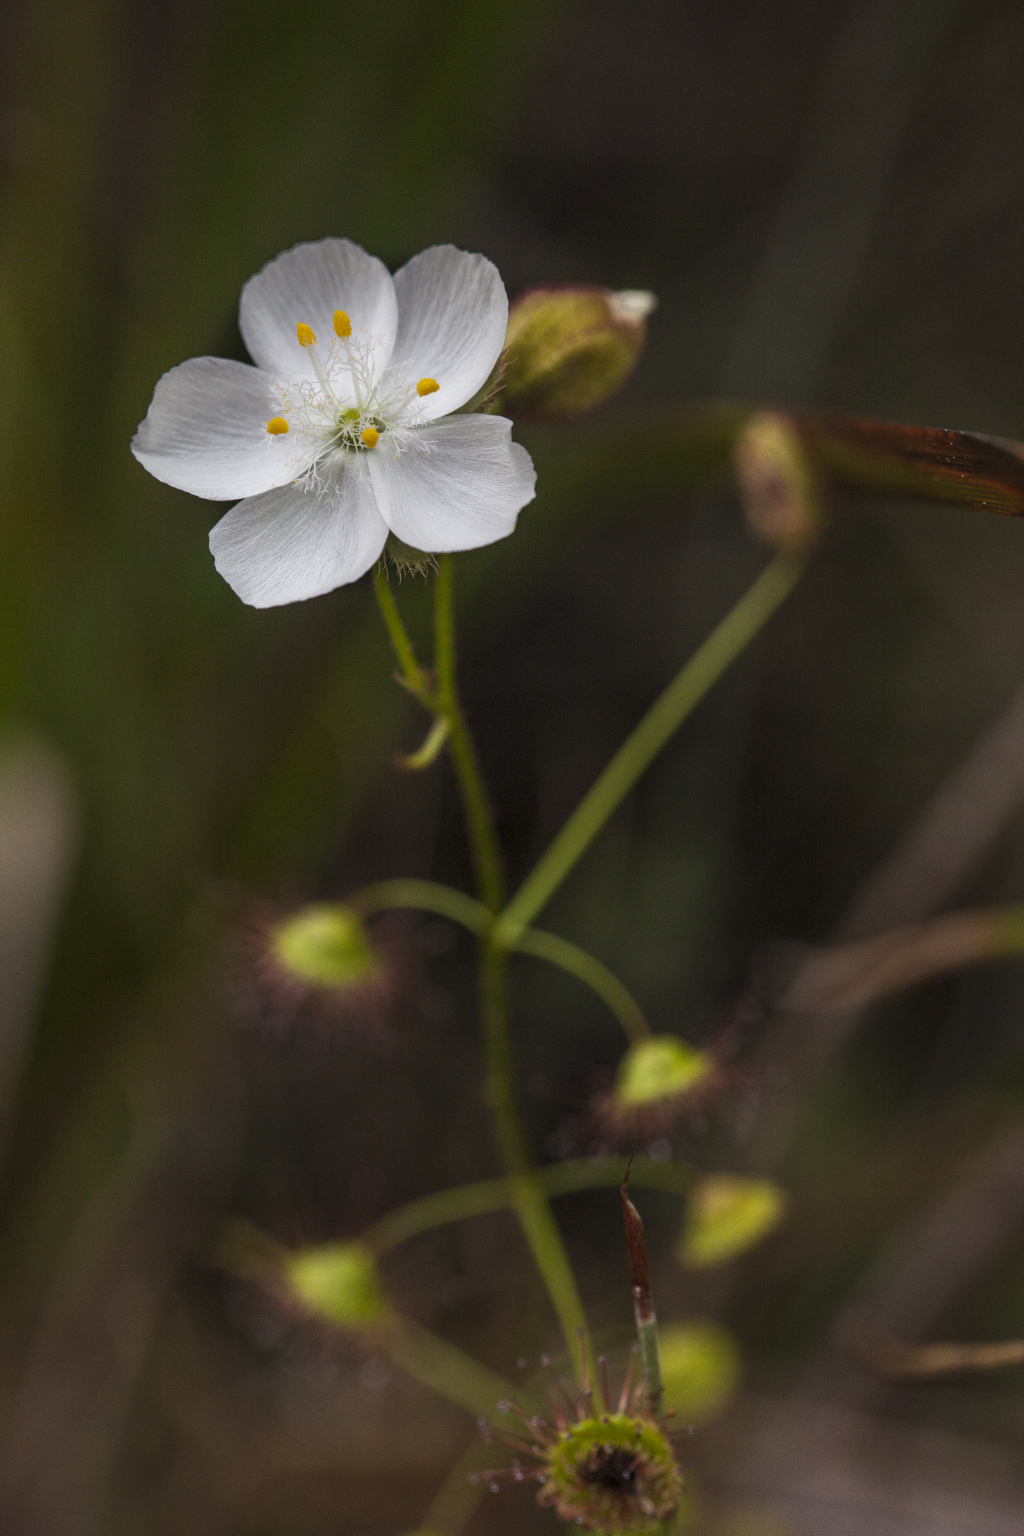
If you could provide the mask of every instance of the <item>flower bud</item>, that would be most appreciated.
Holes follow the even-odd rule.
[[[365,986],[379,974],[380,963],[363,923],[353,910],[340,903],[314,903],[306,906],[279,921],[272,929],[269,938],[270,953],[285,975],[307,987],[334,990]]]
[[[725,1405],[734,1392],[740,1373],[740,1357],[736,1343],[726,1330],[711,1322],[691,1321],[659,1328],[659,1347],[664,1390],[664,1408],[674,1411],[681,1422],[702,1422],[711,1418]]]
[[[285,1261],[291,1295],[308,1311],[335,1325],[358,1329],[377,1322],[384,1316],[385,1306],[372,1253],[363,1244],[353,1242],[311,1247],[295,1251]]]
[[[734,450],[735,466],[748,527],[757,539],[782,553],[797,554],[810,549],[819,539],[822,522],[821,498],[817,478],[792,419],[781,413],[763,412],[749,419],[738,435]]]
[[[729,1260],[753,1246],[775,1228],[784,1213],[785,1199],[783,1191],[771,1181],[724,1174],[705,1177],[692,1190],[678,1256],[683,1264],[690,1268],[709,1268]]]
[[[655,295],[639,290],[612,291],[598,286],[566,285],[528,289],[510,308],[499,390],[487,409],[516,418],[548,422],[567,419],[600,406],[620,389],[635,367],[646,341],[646,319],[656,306]]]

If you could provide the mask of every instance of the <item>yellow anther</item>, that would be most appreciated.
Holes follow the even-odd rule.
[[[316,336],[312,328],[307,324],[299,321],[296,326],[296,333],[299,344],[303,347],[309,347],[315,345],[316,341]]]
[[[426,396],[438,391],[440,387],[439,382],[432,378],[424,377],[419,380],[416,386],[418,395],[422,397]]]
[[[366,427],[361,434],[361,440],[363,444],[367,449],[371,449],[375,448],[380,438],[380,434],[378,430],[372,427]]]
[[[276,416],[267,423],[266,431],[271,435],[281,435],[289,432],[289,424],[282,416]]]
[[[336,335],[342,339],[348,338],[351,334],[352,326],[348,315],[344,310],[338,309],[333,313],[333,324]]]

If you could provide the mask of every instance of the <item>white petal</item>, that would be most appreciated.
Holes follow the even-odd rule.
[[[533,498],[536,475],[528,452],[510,439],[511,421],[494,415],[452,416],[409,433],[410,445],[397,455],[385,447],[366,454],[381,514],[398,537],[419,550],[439,552],[478,548],[512,533],[519,510]]]
[[[504,345],[508,316],[508,300],[497,268],[486,258],[446,245],[432,247],[415,257],[395,274],[394,281],[398,297],[399,320],[393,355],[394,366],[406,374],[412,388],[424,377],[438,381],[439,391],[423,397],[419,419],[434,420],[464,405],[485,383]]]
[[[295,246],[270,262],[243,286],[239,314],[241,333],[250,354],[259,366],[279,378],[315,376],[307,349],[300,347],[295,329],[299,321],[312,327],[322,359],[335,339],[333,313],[340,309],[347,313],[352,328],[351,345],[371,347],[373,372],[380,372],[390,357],[397,329],[397,304],[393,281],[384,264],[347,239],[330,238]],[[343,363],[346,350],[336,345],[334,356]]]
[[[389,530],[379,512],[362,455],[350,455],[336,475],[332,487],[319,494],[294,484],[239,503],[216,524],[209,537],[216,568],[243,601],[260,609],[314,597],[357,579],[374,564],[384,545]]]
[[[316,453],[296,432],[272,436],[266,430],[268,420],[282,411],[282,400],[270,378],[255,367],[222,359],[206,357],[193,359],[169,371],[159,380],[148,412],[132,443],[132,452],[142,465],[161,481],[198,496],[218,500],[253,495],[293,479],[308,467]]]

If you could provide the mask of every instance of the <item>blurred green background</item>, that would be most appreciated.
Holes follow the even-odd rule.
[[[487,252],[510,289],[571,279],[658,292],[648,354],[624,395],[578,427],[520,432],[538,464],[539,492],[511,542],[459,559],[464,695],[495,797],[511,877],[522,876],[621,737],[764,561],[681,409],[709,395],[792,401],[1024,437],[1024,12],[1008,0],[670,0],[266,5],[262,0],[12,0],[0,10],[0,707],[0,1134],[4,1135],[0,1256],[0,1526],[14,1536],[376,1536],[413,1528],[473,1426],[355,1346],[311,1337],[217,1276],[205,1256],[221,1215],[241,1212],[289,1243],[350,1236],[400,1200],[496,1169],[480,1094],[469,947],[441,922],[398,925],[420,978],[385,1036],[308,1027],[273,1034],[246,1010],[246,927],[255,912],[400,873],[468,883],[469,865],[447,768],[414,779],[391,768],[423,726],[392,672],[366,581],[305,605],[249,611],[214,573],[205,534],[219,512],[147,478],[127,449],[160,373],[192,355],[243,356],[234,313],[243,280],[295,241],[345,234],[395,266],[435,240]],[[776,1073],[756,1025],[723,1119],[679,1131],[674,1150],[709,1167],[771,1167],[792,1193],[791,1219],[765,1247],[724,1275],[682,1276],[671,1259],[679,1202],[645,1197],[663,1317],[717,1316],[743,1345],[747,1385],[728,1416],[686,1445],[703,1491],[700,1527],[727,1536],[1019,1530],[1021,1373],[887,1389],[844,1364],[831,1342],[837,1317],[885,1282],[903,1306],[912,1275],[949,1276],[919,1318],[891,1311],[894,1328],[981,1339],[1024,1332],[1024,973],[1010,961],[919,988],[830,1040],[790,1042]],[[1024,897],[1024,527],[956,509],[843,501],[803,587],[655,765],[545,918],[617,969],[661,1028],[706,1040],[744,992],[832,932],[868,878],[996,722],[1002,731],[951,821],[966,842],[945,884],[877,909],[867,928],[943,907]],[[495,1217],[409,1245],[387,1273],[401,1304],[502,1371],[553,1343],[553,1324],[509,1221]],[[539,1156],[578,1150],[580,1108],[622,1047],[598,1005],[525,959],[515,971],[522,1068]],[[593,1193],[558,1206],[595,1323],[613,1342],[628,1336],[629,1305],[615,1200]],[[555,1528],[520,1489],[482,1506],[472,1531]],[[416,633],[426,634],[425,591],[412,581],[399,594]],[[781,1079],[796,1110],[757,1118]],[[951,840],[940,827],[927,848],[940,865]]]

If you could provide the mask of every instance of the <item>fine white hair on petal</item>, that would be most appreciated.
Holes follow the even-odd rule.
[[[511,422],[501,417],[485,415],[452,416],[409,433],[409,446],[397,454],[386,449],[367,456],[380,511],[394,533],[412,547],[429,552],[455,551],[481,547],[513,532],[520,509],[534,497],[536,475],[528,452],[510,439]]]
[[[330,481],[317,491],[296,483],[241,502],[227,513],[210,532],[210,545],[217,569],[239,597],[250,606],[265,608],[315,597],[360,578],[380,556],[389,531],[379,511],[366,467],[367,455],[348,454],[336,465]]]
[[[281,411],[283,399],[268,376],[252,366],[213,357],[191,359],[166,373],[158,382],[149,411],[131,444],[135,457],[157,479],[204,499],[225,500],[257,494],[296,477],[307,469],[315,451],[293,433],[270,436],[266,430],[267,422]]]
[[[411,259],[394,277],[399,309],[398,330],[393,353],[395,366],[404,369],[413,387],[423,376],[438,382],[439,390],[422,398],[422,420],[434,420],[456,410],[472,398],[488,378],[503,348],[508,320],[508,299],[497,268],[485,256],[467,253],[447,244],[430,248]]]
[[[371,347],[374,372],[381,372],[392,355],[398,320],[394,282],[384,263],[347,239],[330,238],[298,245],[276,257],[243,286],[238,320],[245,343],[256,364],[277,378],[316,376],[308,350],[299,345],[295,328],[299,321],[312,327],[322,353],[337,340],[333,325],[334,312],[343,309],[352,325],[352,343]],[[343,360],[344,349],[336,346],[336,355]]]

